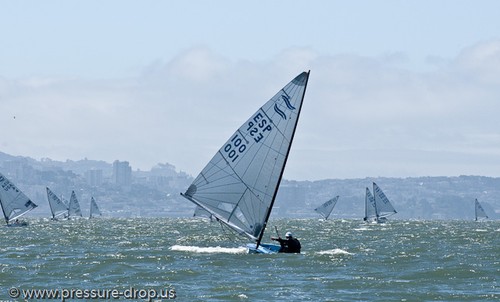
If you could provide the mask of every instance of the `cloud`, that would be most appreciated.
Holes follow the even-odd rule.
[[[440,60],[429,72],[413,71],[404,67],[408,57],[402,53],[387,54],[376,57],[370,57],[351,54],[321,54],[310,48],[289,48],[266,61],[231,60],[203,46],[187,49],[168,61],[154,61],[135,77],[101,80],[38,77],[19,79],[0,78],[0,104],[3,108],[0,119],[4,134],[0,138],[0,149],[4,152],[38,158],[47,157],[58,160],[77,159],[129,160],[133,168],[149,169],[157,163],[168,162],[193,175],[197,174],[229,136],[259,107],[301,71],[312,70],[302,114],[285,175],[288,179],[311,179],[380,176],[405,176],[475,174],[497,176],[500,160],[500,132],[496,115],[500,112],[498,76],[500,69],[500,41],[489,41],[464,49],[456,58]]]
[[[500,83],[500,80],[497,73],[500,68],[500,40],[494,40],[492,41],[484,42],[467,48],[462,51],[456,60],[456,70],[462,73],[462,75],[468,78],[472,77],[476,77],[478,81],[487,84]]]

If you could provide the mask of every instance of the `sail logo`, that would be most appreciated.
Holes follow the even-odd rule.
[[[283,91],[284,94],[281,95],[281,98],[284,102],[287,108],[291,110],[295,110],[296,109],[292,104],[291,105],[290,98],[287,93]],[[274,111],[285,120],[287,119],[287,117],[284,111],[279,108],[277,101],[274,106]]]

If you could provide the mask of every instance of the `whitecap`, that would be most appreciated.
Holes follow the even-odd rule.
[[[170,250],[175,251],[189,252],[198,253],[223,253],[234,254],[247,253],[248,249],[244,247],[232,248],[227,248],[218,246],[216,247],[207,247],[189,246],[175,245],[171,247],[170,246]]]
[[[339,249],[331,249],[333,250],[328,250],[316,252],[319,254],[322,255],[354,255],[354,254],[349,252],[345,250]]]
[[[352,230],[357,231],[369,231],[373,230],[367,227],[361,227],[359,228],[355,228]]]

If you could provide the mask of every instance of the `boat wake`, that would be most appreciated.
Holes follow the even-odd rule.
[[[170,250],[175,251],[187,252],[198,253],[216,253],[237,254],[244,254],[248,252],[248,249],[244,247],[232,248],[227,248],[218,246],[216,247],[205,247],[191,246],[175,245],[171,247],[170,246]]]

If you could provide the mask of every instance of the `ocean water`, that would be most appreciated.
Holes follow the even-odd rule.
[[[393,220],[384,225],[364,225],[361,220],[279,219],[269,221],[265,237],[268,243],[270,236],[275,236],[275,225],[281,233],[292,231],[301,240],[303,254],[247,255],[243,242],[216,223],[201,219],[110,219],[102,218],[93,220],[53,221],[45,219],[31,220],[29,227],[9,228],[3,226],[0,230],[0,301],[23,301],[25,292],[33,289],[58,291],[59,296],[26,299],[32,301],[61,301],[64,294],[68,301],[87,301],[105,291],[117,291],[124,295],[109,301],[166,301],[173,298],[179,301],[500,301],[500,222],[448,221],[411,221]],[[102,296],[96,300],[105,301],[106,296]],[[154,293],[163,296],[154,298]]]

